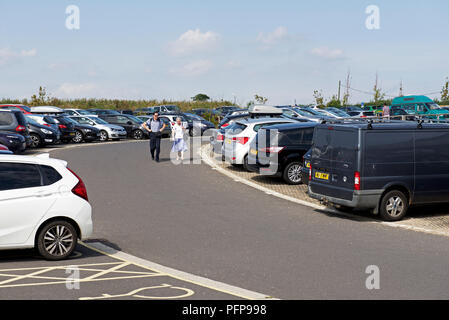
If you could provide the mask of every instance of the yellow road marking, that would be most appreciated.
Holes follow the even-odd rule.
[[[180,287],[176,287],[169,284],[163,284],[158,286],[146,287],[136,289],[124,294],[119,294],[113,295],[107,294],[103,294],[97,297],[82,297],[78,300],[95,300],[115,298],[125,297],[129,296],[144,299],[178,299],[185,298],[191,296],[195,293],[193,290],[186,288]],[[149,296],[138,294],[137,293],[142,291],[155,289],[159,289],[162,288],[169,288],[177,290],[185,291],[186,293],[181,295],[175,296]]]
[[[120,269],[129,265],[131,264],[126,262],[124,263],[123,263],[105,270],[102,271],[98,273],[92,275],[88,277],[83,279],[84,280],[90,280],[95,279],[103,275],[108,273],[113,272],[118,269]]]
[[[113,280],[134,279],[137,278],[147,278],[159,276],[164,276],[166,275],[156,274],[149,274],[147,275],[138,275],[134,276],[118,277],[104,278],[98,279],[94,279],[86,281],[82,279],[76,280],[77,283],[90,282],[106,281]],[[34,286],[55,285],[53,284],[64,284],[67,282],[67,278],[63,281],[46,282],[34,283],[18,284],[4,285],[0,286],[0,290],[2,288],[4,288],[23,287]]]
[[[136,262],[130,261],[114,254],[109,253],[89,245],[81,241],[80,240],[79,244],[84,246],[89,249],[90,249],[114,259],[120,260],[124,262],[128,262],[132,264],[140,267],[150,271],[157,272],[162,275],[165,275],[178,280],[185,282],[191,283],[195,285],[215,291],[221,292],[227,294],[238,297],[248,300],[256,300],[256,298],[249,297],[241,294],[212,286],[208,285],[204,283],[198,282],[191,279],[184,278],[179,276],[163,272],[154,268],[150,268]]]
[[[21,279],[29,278],[36,275],[50,271],[54,270],[54,267],[49,267],[51,268],[48,268],[34,272],[30,274],[21,275],[14,278],[10,279],[0,282],[0,287],[2,287],[2,285],[16,281],[23,280]]]

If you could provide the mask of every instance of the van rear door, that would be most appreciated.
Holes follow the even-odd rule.
[[[342,127],[336,128],[329,126],[317,128],[314,137],[314,144],[312,148],[312,179],[313,183],[311,184],[312,192],[341,199],[352,200],[354,188],[354,175],[356,170],[358,142],[358,130],[354,128],[344,128]]]

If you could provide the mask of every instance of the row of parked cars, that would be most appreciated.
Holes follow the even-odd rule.
[[[29,107],[21,105],[0,105],[0,212],[0,249],[15,249],[34,248],[47,260],[61,260],[70,256],[80,239],[88,238],[93,232],[92,210],[83,181],[75,172],[68,168],[66,161],[49,158],[48,153],[32,156],[16,155],[10,153],[19,153],[29,146],[38,147],[47,144],[72,142],[77,143],[84,141],[118,139],[129,137],[141,140],[146,135],[140,125],[152,115],[137,116],[112,110],[93,110],[61,109],[53,107]],[[182,117],[191,132],[202,132],[213,125],[195,114],[172,112],[161,112],[161,119],[169,124],[166,134],[170,134],[170,127],[178,117]]]
[[[212,150],[216,154],[232,164],[263,175],[280,176],[289,184],[307,183],[309,196],[345,211],[355,209],[370,210],[386,221],[402,220],[410,205],[449,202],[449,124],[433,120],[427,116],[422,118],[419,113],[412,113],[395,106],[406,101],[409,106],[419,107],[421,103],[435,111],[432,117],[449,115],[432,101],[422,102],[422,98],[408,96],[393,100],[392,108],[404,111],[408,115],[413,115],[413,121],[396,120],[389,118],[378,118],[364,114],[346,117],[341,113],[332,118],[328,116],[305,116],[308,108],[285,106],[279,107],[253,106],[247,115],[230,116],[223,120],[218,131],[211,139]]]
[[[21,153],[28,147],[33,148],[42,147],[50,144],[65,143],[79,143],[83,142],[117,140],[128,138],[139,140],[149,138],[148,132],[142,128],[143,123],[152,117],[152,113],[137,115],[122,113],[116,110],[100,109],[63,109],[49,106],[29,107],[22,105],[0,105],[0,144],[5,145],[12,153]],[[174,110],[160,110],[160,120],[167,124],[163,135],[168,137],[171,133],[171,127],[175,122],[177,117],[180,117],[191,136],[197,136],[209,129],[216,128],[213,123],[193,113],[184,113]]]

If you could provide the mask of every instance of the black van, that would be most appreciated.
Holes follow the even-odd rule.
[[[250,171],[263,173],[265,175],[281,176],[286,183],[293,185],[302,183],[302,178],[303,156],[311,147],[314,130],[317,123],[313,122],[295,123],[271,125],[264,126],[258,133],[252,143],[250,149],[248,156],[248,170]],[[259,145],[260,139],[265,142],[263,146]]]
[[[341,205],[344,209],[355,208],[372,209],[375,214],[379,213],[384,220],[397,221],[404,217],[410,205],[445,202],[449,202],[449,124],[423,123],[404,121],[392,121],[376,123],[334,123],[320,124],[315,128],[312,151],[309,187],[309,196],[331,204]]]

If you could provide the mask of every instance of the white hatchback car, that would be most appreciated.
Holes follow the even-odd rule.
[[[299,121],[285,118],[273,117],[269,118],[264,118],[244,119],[235,122],[232,129],[225,132],[224,141],[222,147],[222,154],[225,160],[234,165],[242,165],[247,171],[248,159],[248,155],[251,143],[258,131],[263,126],[290,123],[296,123]]]
[[[78,239],[90,237],[93,230],[92,215],[92,209],[88,201],[87,193],[84,183],[74,172],[67,168],[67,162],[49,158],[48,153],[35,156],[0,155],[0,249],[36,248],[43,257],[50,260],[60,260],[68,257],[76,247]]]

